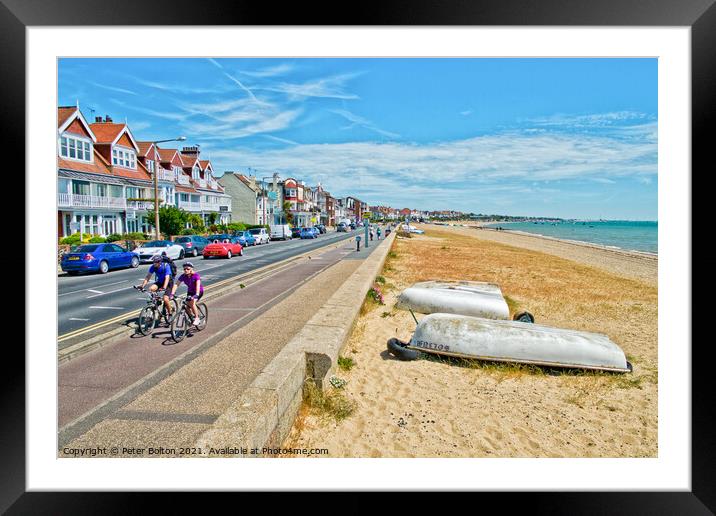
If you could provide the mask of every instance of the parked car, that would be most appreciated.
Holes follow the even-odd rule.
[[[322,234],[321,233],[318,227],[314,226],[309,229],[312,229],[316,235],[316,237],[318,237]]]
[[[353,222],[351,222],[350,225],[351,230],[355,230],[356,228],[356,224]]]
[[[209,244],[209,240],[205,237],[198,235],[188,235],[177,237],[174,241],[175,243],[183,247],[185,251],[185,255],[190,255],[195,257],[202,253],[205,246]]]
[[[238,236],[234,236],[226,235],[225,238],[219,239],[212,239],[212,243],[208,244],[204,249],[203,254],[203,258],[206,259],[214,257],[223,257],[229,259],[234,255],[243,256],[243,249]]]
[[[313,239],[317,238],[317,236],[313,229],[314,228],[301,228],[300,233],[300,238],[303,239]]]
[[[264,244],[268,244],[270,240],[269,234],[265,228],[253,228],[248,231],[254,236],[255,240],[256,238],[257,245]]]
[[[292,238],[300,238],[301,236],[301,232],[302,228],[298,227],[294,227],[292,228],[291,229],[291,234]]]
[[[319,233],[324,234],[326,233],[326,229],[325,225],[321,224],[320,224],[316,226],[315,227],[321,232]]]
[[[348,232],[348,226],[344,223],[339,223],[337,227],[337,232]]]
[[[290,226],[287,224],[280,225],[270,225],[270,240],[286,240],[292,238],[292,232]]]
[[[182,246],[170,241],[164,240],[155,240],[145,243],[133,250],[139,255],[140,262],[151,262],[154,255],[161,255],[164,251],[168,257],[173,260],[179,259],[183,259],[186,253],[184,248]]]
[[[112,269],[129,267],[136,268],[140,262],[139,256],[136,252],[128,251],[116,244],[109,243],[107,244],[84,244],[77,247],[69,253],[63,254],[60,263],[62,270],[66,272],[70,275],[74,275],[80,272],[99,272],[103,274]]]
[[[240,242],[243,247],[252,246],[256,245],[256,241],[253,235],[248,231],[235,231],[234,236],[238,237]]]

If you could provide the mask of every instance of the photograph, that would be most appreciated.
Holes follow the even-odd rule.
[[[517,14],[479,16],[468,8],[396,15],[383,11],[380,25],[279,26],[254,16],[213,26],[213,8],[192,17],[183,9],[156,26],[157,5],[147,5],[147,21],[133,21],[118,11],[114,26],[104,25],[94,9],[75,23],[62,12],[11,10],[20,22],[4,34],[9,55],[7,121],[26,115],[9,144],[26,148],[26,329],[24,371],[6,392],[9,442],[24,442],[7,457],[10,515],[37,512],[100,513],[126,506],[134,492],[466,491],[506,495],[524,493],[523,504],[596,515],[596,509],[696,513],[712,504],[706,488],[711,459],[701,385],[706,360],[691,338],[691,170],[703,156],[711,49],[706,10],[632,12],[626,7],[608,15],[554,11],[527,27]]]
[[[658,448],[658,65],[657,58],[60,58],[57,62],[57,256],[58,458],[234,457],[283,458],[657,458]]]

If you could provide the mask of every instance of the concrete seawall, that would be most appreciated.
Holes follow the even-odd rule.
[[[310,378],[321,388],[325,387],[327,381],[336,370],[338,357],[352,330],[367,292],[382,269],[395,236],[394,231],[387,239],[380,241],[357,269],[262,371],[236,401],[197,440],[195,446],[205,449],[213,448],[240,447],[249,449],[280,446],[289,433],[301,404],[305,380]]]

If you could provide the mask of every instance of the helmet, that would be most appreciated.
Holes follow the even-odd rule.
[[[154,255],[152,258],[152,261],[156,263],[157,262],[161,262],[162,260],[162,256],[158,255]]]
[[[190,262],[185,262],[183,265],[183,267],[189,267],[193,268],[193,264]]]

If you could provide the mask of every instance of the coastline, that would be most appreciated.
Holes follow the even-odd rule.
[[[656,283],[657,258],[504,231],[478,231],[472,227],[421,225],[426,234],[396,239],[383,272],[384,307],[368,301],[342,354],[353,366],[335,373],[347,382],[338,394],[356,409],[340,422],[325,413],[304,409],[285,444],[297,447],[326,447],[330,457],[592,457],[613,458],[658,457],[658,291]],[[435,279],[460,279],[498,283],[513,313],[525,309],[535,314],[537,324],[604,334],[622,348],[635,371],[624,375],[546,370],[476,361],[449,360],[433,356],[406,362],[394,359],[385,349],[388,338],[411,339],[416,324],[409,313],[395,309],[398,294],[415,282]]]
[[[658,282],[658,255],[653,253],[634,251],[581,241],[565,239],[525,232],[517,230],[498,230],[484,226],[493,222],[484,223],[480,222],[463,223],[459,222],[449,222],[453,224],[463,224],[463,226],[441,226],[418,224],[422,229],[435,228],[451,231],[481,239],[493,241],[549,254],[574,261],[582,264],[599,268],[617,275],[646,282],[654,287]]]

